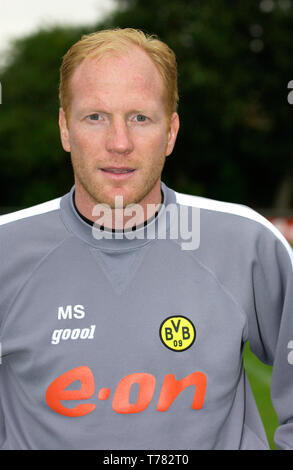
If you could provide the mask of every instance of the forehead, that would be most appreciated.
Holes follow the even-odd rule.
[[[96,99],[113,99],[118,98],[130,101],[134,98],[144,100],[159,100],[162,98],[164,91],[163,81],[159,73],[157,68],[148,54],[139,48],[131,46],[128,51],[108,52],[101,57],[86,57],[76,69],[71,80],[71,89],[72,101],[79,99],[91,100]]]

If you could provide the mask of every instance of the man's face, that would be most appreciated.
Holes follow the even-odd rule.
[[[70,116],[67,123],[64,111],[60,110],[59,122],[63,147],[66,151],[70,152],[74,171],[76,197],[88,204],[106,203],[114,208],[116,196],[122,196],[124,207],[130,203],[151,204],[160,203],[160,179],[166,156],[172,152],[175,142],[179,125],[178,115],[174,113],[171,117],[170,126],[167,120],[163,100],[163,82],[154,64],[145,52],[136,47],[131,47],[128,52],[117,54],[109,54],[99,59],[87,58],[76,68],[71,81],[71,105],[69,110]]]

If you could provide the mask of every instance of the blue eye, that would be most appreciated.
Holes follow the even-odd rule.
[[[89,116],[90,121],[91,120],[99,120],[100,118],[100,114],[96,113],[95,113]]]
[[[147,119],[147,117],[143,115],[140,114],[136,116],[138,122],[145,122]]]

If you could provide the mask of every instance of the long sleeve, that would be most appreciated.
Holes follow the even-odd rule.
[[[272,401],[279,419],[279,426],[275,435],[275,441],[278,449],[293,449],[293,352],[293,328],[293,261],[292,248],[280,237],[270,236],[259,241],[256,259],[252,270],[255,311],[255,317],[250,321],[249,330],[249,338],[252,351],[265,363],[273,365],[273,371],[271,387]]]
[[[280,425],[275,436],[275,440],[278,447],[282,449],[293,449],[293,363],[291,351],[292,351],[293,329],[293,279],[292,270],[289,266],[287,275],[285,275],[283,283],[283,290],[281,296],[280,308],[282,316],[279,335],[276,350],[274,365],[274,369],[272,381],[272,399],[278,415]]]
[[[5,426],[3,409],[1,399],[1,393],[0,395],[0,450],[3,449],[4,444],[6,435],[5,434]],[[0,394],[1,392],[1,388],[2,372],[1,370],[2,364],[0,364]]]

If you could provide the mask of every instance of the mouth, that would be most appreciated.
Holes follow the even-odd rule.
[[[121,179],[126,178],[132,175],[136,170],[132,168],[123,167],[117,168],[119,167],[109,167],[105,168],[100,168],[101,171],[106,175],[113,178],[117,179]]]

